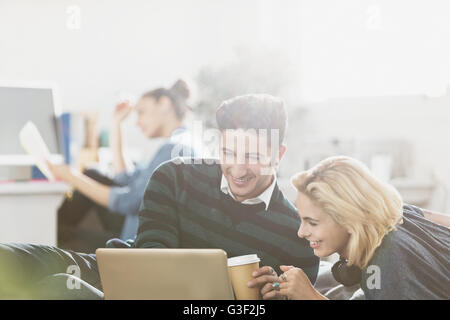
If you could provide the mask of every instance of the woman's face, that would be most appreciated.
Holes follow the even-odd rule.
[[[338,224],[327,214],[319,207],[312,202],[306,195],[301,192],[298,192],[297,201],[297,209],[301,220],[301,224],[298,232],[298,236],[309,241],[315,255],[319,257],[325,257],[337,252],[342,256],[347,256],[346,248],[350,235],[347,230]]]
[[[164,121],[167,116],[167,111],[168,109],[166,105],[167,103],[166,97],[161,97],[158,102],[154,98],[150,97],[142,97],[137,103],[135,109],[137,113],[137,125],[142,131],[145,136],[149,138],[153,138],[160,137],[162,132]]]

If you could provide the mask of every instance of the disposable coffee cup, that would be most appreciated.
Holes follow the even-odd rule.
[[[228,268],[235,296],[237,300],[260,300],[259,288],[249,288],[247,285],[248,282],[253,279],[252,273],[259,268],[259,264],[260,260],[256,254],[248,255],[234,257],[228,259]]]

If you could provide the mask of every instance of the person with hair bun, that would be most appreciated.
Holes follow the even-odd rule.
[[[308,240],[317,257],[325,257],[335,253],[340,254],[340,259],[332,268],[333,277],[345,286],[360,285],[366,300],[415,299],[450,299],[450,217],[403,203],[401,196],[392,186],[377,179],[362,162],[348,157],[338,156],[323,160],[309,170],[298,173],[291,180],[298,192],[297,207],[301,222],[297,237]],[[315,289],[302,270],[294,266],[279,266],[283,273],[272,287],[264,287],[263,298],[312,299],[327,299]]]
[[[122,102],[116,106],[111,126],[110,139],[115,176],[111,179],[93,169],[89,169],[82,173],[75,171],[64,165],[49,165],[55,177],[70,184],[75,190],[71,196],[66,198],[58,211],[58,245],[62,248],[80,251],[94,252],[96,248],[105,246],[106,240],[117,237],[123,240],[133,239],[136,235],[138,224],[138,210],[148,182],[153,172],[160,164],[177,156],[193,156],[193,151],[187,130],[183,125],[183,121],[190,107],[185,103],[191,94],[185,81],[180,79],[175,82],[170,89],[158,88],[145,93],[138,101],[135,106],[131,106],[128,101]],[[133,110],[137,113],[137,125],[147,138],[167,138],[166,142],[158,150],[150,162],[139,164],[133,168],[127,168],[122,150],[121,129],[121,124]],[[88,212],[94,212],[101,222],[103,230],[86,230],[80,227],[80,223],[84,219]]]

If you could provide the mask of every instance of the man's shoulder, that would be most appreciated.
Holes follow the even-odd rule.
[[[287,198],[277,184],[271,199],[270,209],[283,215],[287,216],[296,220],[300,220],[299,219],[296,208],[293,203],[289,200]]]
[[[185,180],[189,181],[190,179],[205,180],[211,181],[212,180],[217,180],[221,175],[221,171],[220,166],[217,159],[202,158],[186,157],[177,157],[170,160],[163,162],[155,171],[162,172],[167,175],[178,176],[182,176]]]

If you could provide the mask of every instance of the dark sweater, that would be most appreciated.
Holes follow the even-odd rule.
[[[276,185],[267,212],[264,203],[252,205],[239,203],[220,190],[222,172],[219,164],[206,164],[204,159],[202,164],[189,164],[193,160],[188,158],[178,159],[166,162],[157,168],[148,184],[139,213],[139,227],[135,246],[141,248],[219,248],[224,250],[229,257],[251,254],[257,254],[261,259],[260,266],[269,265],[279,272],[279,265],[291,265],[302,268],[313,284],[318,274],[319,261],[306,241],[297,237],[300,221],[295,208],[284,196]]]

